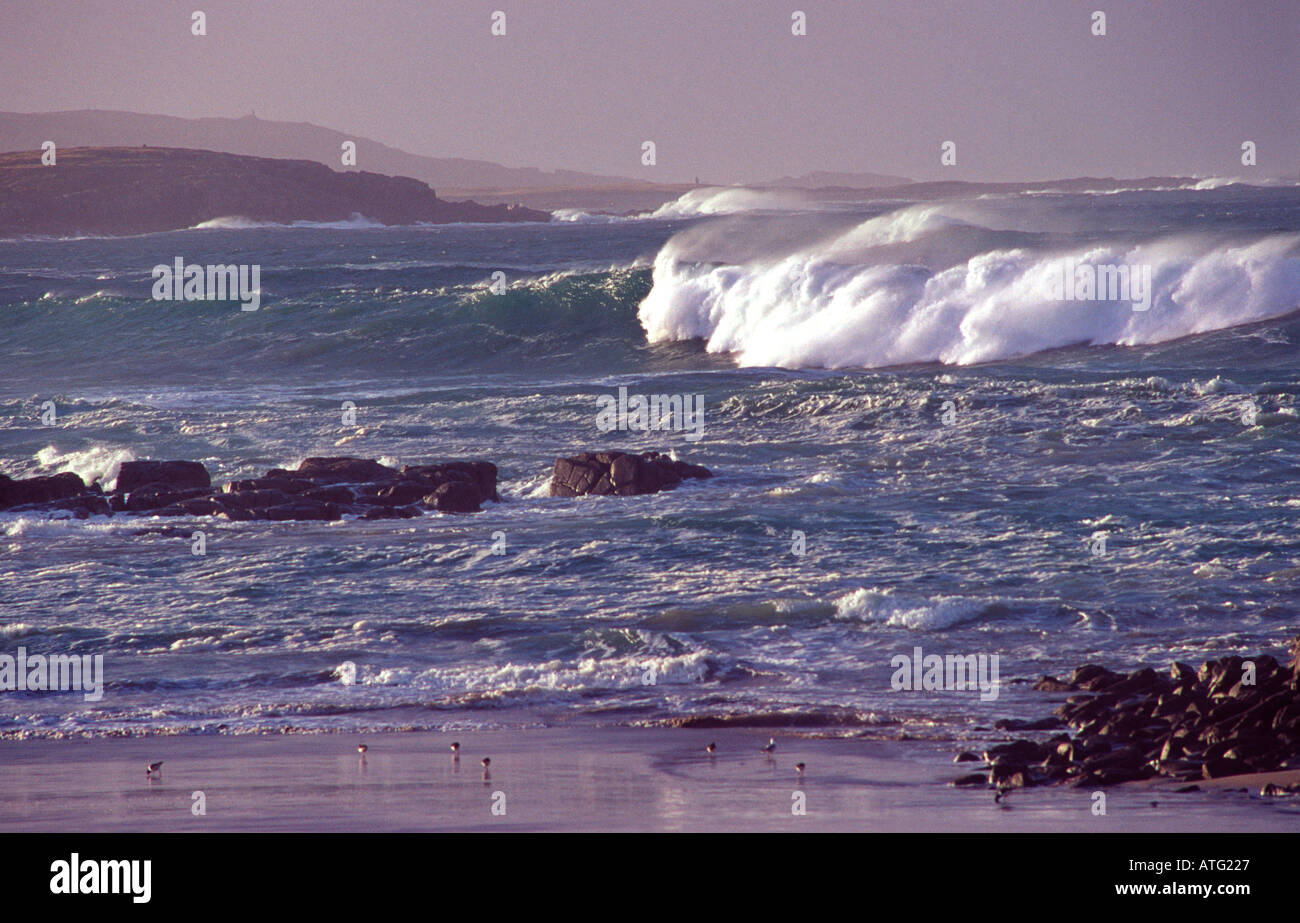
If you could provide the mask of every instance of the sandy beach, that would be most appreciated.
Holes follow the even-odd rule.
[[[367,758],[358,757],[356,734],[0,741],[0,832],[539,831],[1038,832],[1238,832],[1293,831],[1300,825],[1300,798],[1260,799],[1257,786],[1249,793],[1218,790],[1183,793],[1124,785],[1106,790],[1106,815],[1094,815],[1091,790],[1056,787],[1016,791],[1000,806],[985,789],[955,789],[946,783],[961,774],[946,743],[780,737],[772,760],[759,751],[767,736],[756,732],[620,728],[571,728],[456,733],[391,733],[366,736]],[[147,779],[145,764],[164,759],[160,779]],[[202,792],[206,814],[195,815],[196,792]],[[479,760],[491,756],[490,778],[484,779]],[[453,738],[462,743],[459,762],[448,749]],[[803,794],[807,814],[794,814],[799,792]],[[703,753],[710,740],[718,743],[716,758]],[[800,761],[808,765],[802,780],[793,767]]]

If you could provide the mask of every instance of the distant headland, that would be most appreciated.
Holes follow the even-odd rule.
[[[338,172],[318,162],[257,157],[190,149],[145,147],[59,148],[55,165],[43,166],[40,150],[0,153],[0,236],[128,235],[190,228],[207,221],[236,216],[255,222],[281,223],[346,221],[358,215],[383,224],[547,221],[550,213],[514,205],[442,200],[426,183],[413,178],[354,171]]]

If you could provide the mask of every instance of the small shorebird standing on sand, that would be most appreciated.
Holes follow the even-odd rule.
[[[799,761],[795,767],[797,773],[802,777],[806,767],[805,763]]]
[[[491,762],[490,757],[483,757],[480,762],[483,767],[485,771],[489,769]]]
[[[458,757],[460,748],[460,744],[457,740],[450,745],[450,749],[453,753],[454,756]]]
[[[480,760],[480,762],[483,768],[483,780],[485,784],[491,779],[490,770],[491,761],[490,757],[485,757]]]
[[[368,746],[363,743],[359,743],[356,749],[360,756],[364,759],[368,750]]]
[[[146,771],[146,776],[151,779],[157,779],[161,777],[161,768],[164,762],[165,761],[159,761],[148,764]]]
[[[717,747],[715,742],[710,742],[705,748],[706,753],[710,756],[715,756]]]
[[[770,738],[768,744],[760,749],[770,757],[774,752],[776,748],[776,743],[774,738]]]

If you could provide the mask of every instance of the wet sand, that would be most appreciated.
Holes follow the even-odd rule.
[[[199,736],[122,739],[0,741],[0,831],[652,831],[1075,832],[1294,831],[1300,828],[1300,798],[1261,799],[1256,785],[1249,794],[1212,788],[1185,794],[1128,786],[1106,789],[1106,815],[1095,815],[1091,790],[1047,787],[1012,792],[1001,806],[987,789],[955,789],[946,783],[970,770],[953,762],[951,743],[779,737],[772,760],[760,752],[767,732],[618,728],[562,728],[448,733],[390,733],[364,736],[369,749],[364,761],[356,753],[357,735]],[[145,777],[146,763],[165,760],[159,780]],[[458,762],[447,748],[454,738],[463,744]],[[196,792],[202,792],[206,814],[195,815]],[[485,779],[479,760],[491,756],[490,777]],[[719,744],[716,758],[703,753],[711,739]],[[793,767],[802,760],[808,767],[801,779]],[[802,799],[807,814],[793,813]]]

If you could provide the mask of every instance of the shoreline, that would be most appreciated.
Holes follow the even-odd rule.
[[[769,760],[761,751],[767,730],[592,727],[481,731],[353,733],[0,741],[0,832],[213,832],[584,831],[1089,832],[1294,831],[1300,821],[1300,797],[1266,799],[1205,786],[1203,791],[1178,794],[1130,784],[1105,790],[1107,814],[1095,815],[1093,791],[1046,786],[1015,792],[999,805],[990,791],[953,788],[949,783],[962,773],[944,742],[778,737],[776,754]],[[159,779],[146,778],[145,765],[164,760]],[[485,780],[478,759],[491,755],[491,776]],[[453,739],[462,744],[458,763],[448,748]],[[355,750],[362,739],[369,749],[363,762]],[[711,740],[719,745],[716,758],[703,752]],[[793,769],[796,761],[808,764],[802,777]],[[792,812],[801,794],[806,814]],[[205,813],[196,814],[200,791]]]

